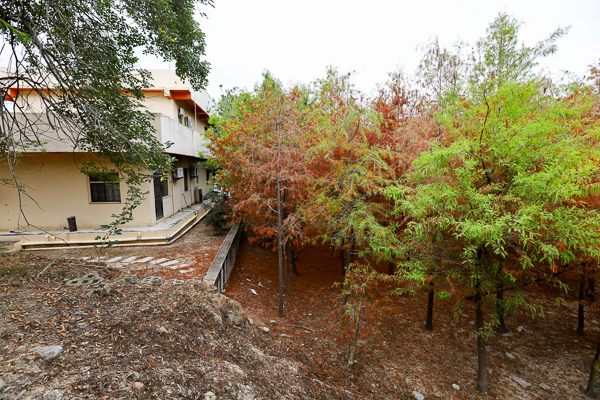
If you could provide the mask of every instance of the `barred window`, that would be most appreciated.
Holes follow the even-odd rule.
[[[120,184],[118,181],[118,176],[115,174],[106,174],[102,177],[96,176],[89,176],[91,200],[94,203],[103,203],[108,202],[121,203]]]

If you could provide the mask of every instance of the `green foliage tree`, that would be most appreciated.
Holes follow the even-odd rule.
[[[439,122],[444,136],[431,142],[430,150],[422,153],[413,163],[414,171],[404,176],[404,184],[389,188],[388,193],[397,202],[398,210],[413,217],[408,227],[408,236],[413,243],[434,248],[443,246],[455,249],[446,260],[448,276],[464,281],[472,291],[475,299],[479,373],[477,387],[482,393],[488,390],[485,350],[485,339],[496,320],[484,325],[483,317],[484,297],[487,292],[495,292],[500,283],[537,278],[541,274],[548,276],[580,255],[599,257],[599,211],[578,202],[577,198],[585,195],[585,188],[597,175],[599,148],[588,144],[598,141],[598,123],[583,124],[597,100],[557,86],[531,72],[537,56],[551,54],[555,49],[553,43],[563,32],[558,30],[547,40],[531,48],[516,46],[519,23],[505,15],[500,15],[489,28],[487,37],[478,42],[479,58],[472,60],[471,76],[459,97],[454,91]],[[424,279],[429,273],[430,266],[421,254],[415,252],[413,257],[401,265],[415,279]],[[535,310],[536,305],[515,294],[511,304]],[[548,267],[541,273],[539,265]],[[447,241],[437,241],[445,236]]]
[[[12,171],[12,178],[0,182],[18,190],[19,196],[28,195],[13,167],[29,152],[44,152],[44,135],[49,130],[55,131],[61,140],[82,151],[97,153],[111,162],[128,185],[137,186],[152,175],[148,171],[169,170],[171,161],[163,145],[153,136],[152,115],[143,108],[144,89],[150,87],[149,71],[137,68],[135,50],[140,47],[148,54],[160,56],[167,61],[175,61],[177,74],[198,89],[205,85],[210,65],[202,59],[205,51],[205,37],[194,17],[196,4],[212,5],[212,0],[129,0],[45,1],[5,0],[0,2],[0,50],[2,58],[8,61],[8,68],[0,77],[0,157]],[[39,97],[41,104],[35,104],[38,114],[32,114],[27,94],[19,89],[32,89]],[[86,165],[81,168],[87,173],[97,173],[106,170],[102,165]],[[126,206],[132,205],[144,194],[138,190]],[[14,103],[14,110],[9,110],[6,101],[8,95]],[[25,214],[21,211],[24,220],[29,223]]]

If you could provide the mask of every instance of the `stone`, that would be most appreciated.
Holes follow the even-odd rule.
[[[25,346],[21,346],[17,347],[15,351],[18,352],[25,352],[27,351],[27,347]]]
[[[238,302],[227,297],[219,294],[211,296],[210,300],[220,312],[222,320],[225,325],[235,325],[243,323],[244,319],[244,315],[242,306]]]
[[[267,327],[263,327],[261,328],[264,333],[269,333],[270,329]]]
[[[136,260],[131,263],[146,263],[154,259],[156,257],[149,256],[138,260]]]
[[[251,326],[252,325],[254,324],[254,321],[250,318],[249,317],[248,322]]]
[[[155,276],[150,276],[145,278],[140,282],[142,285],[157,286],[161,286],[163,283],[163,281],[161,277]]]
[[[514,376],[511,378],[517,383],[524,388],[531,386],[532,385],[520,377]]]
[[[20,338],[24,336],[24,334],[22,333],[17,333],[16,332],[15,337]]]
[[[178,260],[174,260],[166,262],[160,264],[161,266],[166,267],[172,266],[180,263]]]
[[[63,396],[61,392],[55,389],[56,390],[52,390],[46,391],[43,395],[43,399],[46,400],[58,400],[62,399]]]
[[[125,276],[124,279],[125,282],[130,284],[134,284],[138,283],[138,276],[136,275],[127,275],[129,276]]]
[[[552,390],[551,387],[544,383],[540,383],[538,386],[542,389],[546,391],[550,391]]]
[[[95,294],[102,296],[105,296],[109,294],[111,290],[111,284],[107,283],[106,283],[97,288],[92,290],[92,293]]]
[[[459,389],[460,391],[460,389],[459,385],[455,384],[452,384],[452,388],[458,391]]]
[[[217,400],[217,397],[214,392],[210,391],[209,391],[204,394],[204,400]]]
[[[56,345],[51,345],[53,346],[49,346],[43,347],[37,350],[37,353],[41,356],[48,359],[53,359],[57,357],[61,354],[63,350],[62,346]]]
[[[6,385],[6,384],[1,378],[0,380],[0,393],[2,392]]]
[[[143,383],[139,382],[134,382],[132,385],[134,389],[139,390],[143,390],[145,386]]]
[[[510,353],[507,352],[506,355],[507,358],[512,361],[516,360],[516,357]]]
[[[159,327],[157,331],[160,333],[168,333],[168,331],[164,326],[160,326],[162,327]]]
[[[425,399],[424,395],[416,391],[413,391],[412,393],[415,399],[416,400],[423,400]]]

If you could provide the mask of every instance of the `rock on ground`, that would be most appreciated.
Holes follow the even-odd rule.
[[[41,356],[48,359],[52,359],[57,357],[61,354],[63,350],[62,346],[56,345],[52,345],[54,346],[49,346],[43,347],[37,350],[37,353]]]
[[[552,390],[551,389],[551,387],[544,383],[540,383],[538,386],[542,389],[548,391]]]
[[[204,394],[204,400],[217,400],[217,396],[211,391],[209,391]]]
[[[61,400],[63,396],[61,392],[57,390],[48,390],[50,391],[46,391],[43,395],[43,399],[46,400]]]
[[[241,305],[238,302],[218,293],[217,295],[211,296],[210,300],[214,305],[220,312],[222,320],[225,325],[237,325],[243,323],[245,319],[243,309]]]

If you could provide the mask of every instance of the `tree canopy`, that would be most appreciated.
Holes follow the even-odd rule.
[[[205,37],[194,17],[197,5],[212,5],[212,0],[164,0],[132,1],[128,0],[46,1],[0,1],[1,58],[8,61],[8,68],[0,75],[0,89],[2,96],[0,107],[0,159],[11,167],[13,178],[0,182],[24,193],[24,187],[12,168],[27,152],[44,152],[44,132],[50,128],[74,148],[107,156],[130,185],[136,185],[147,178],[147,171],[170,170],[170,157],[164,153],[165,147],[153,136],[152,115],[141,107],[145,89],[151,86],[149,72],[137,67],[139,49],[175,63],[177,74],[198,89],[205,85],[210,66],[204,58]],[[19,89],[34,90],[42,103],[34,105],[38,114],[33,115],[28,96]],[[15,89],[14,111],[10,111],[5,105],[11,89]],[[102,166],[80,165],[83,170],[104,171]]]
[[[253,93],[238,93],[235,101],[227,97],[228,114],[216,122],[214,150],[223,164],[222,186],[239,198],[236,217],[259,221],[272,238],[280,224],[275,224],[274,201],[284,195],[275,183],[276,155],[284,145],[270,136],[274,125],[287,133],[295,132],[288,160],[299,172],[292,173],[304,194],[293,198],[294,221],[302,227],[305,241],[321,241],[340,250],[344,270],[350,268],[341,297],[356,341],[371,304],[378,305],[367,287],[374,286],[371,266],[386,260],[396,267],[393,277],[399,293],[427,288],[432,305],[435,281],[447,284],[438,297],[451,297],[453,285],[465,285],[475,300],[479,363],[478,389],[488,391],[485,342],[496,326],[502,332],[505,314],[542,311],[536,300],[522,296],[519,287],[542,280],[558,280],[558,272],[600,257],[600,214],[598,210],[600,139],[598,68],[592,65],[588,79],[570,77],[561,81],[536,68],[539,59],[557,51],[556,43],[568,30],[559,29],[531,47],[518,43],[520,21],[501,13],[489,26],[485,36],[472,46],[459,42],[451,49],[440,48],[437,39],[424,46],[424,56],[416,74],[394,73],[373,97],[353,89],[350,77],[329,69],[325,78],[307,86],[290,89],[264,84]],[[303,102],[281,113],[282,107],[264,104],[262,99],[283,98],[284,92]],[[491,318],[484,320],[484,307],[492,308]],[[245,160],[264,160],[250,167]],[[431,329],[431,310],[429,306],[427,328]],[[260,201],[258,193],[271,193]]]

